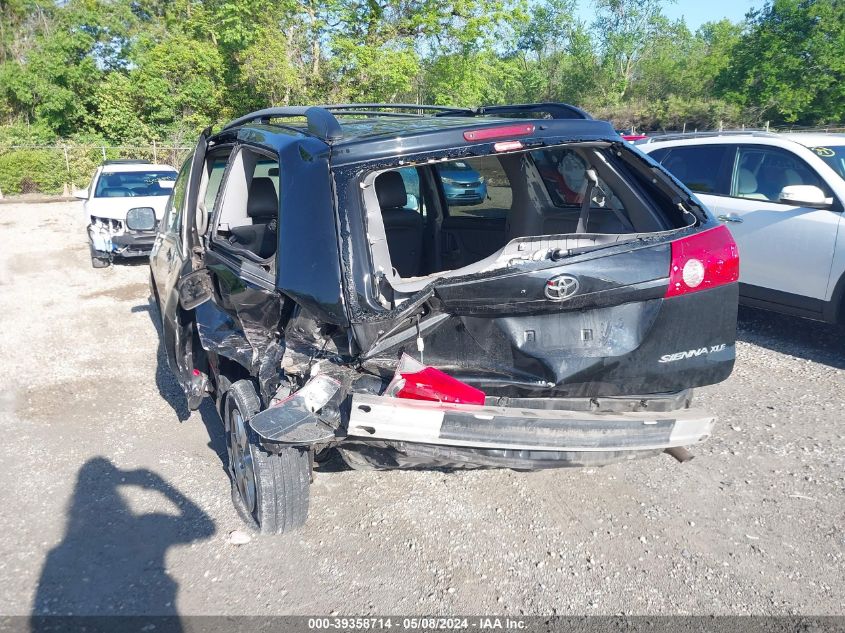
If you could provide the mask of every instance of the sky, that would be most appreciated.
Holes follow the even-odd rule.
[[[763,0],[678,0],[674,3],[664,3],[664,15],[673,20],[683,17],[688,27],[693,32],[705,22],[714,21],[727,18],[735,22],[741,21],[750,9],[763,7]],[[578,4],[578,16],[589,24],[594,19],[595,11],[592,2],[580,0]]]

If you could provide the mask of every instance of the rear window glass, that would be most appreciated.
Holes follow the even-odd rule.
[[[109,172],[101,174],[93,197],[129,197],[152,196],[166,196],[171,194],[177,174],[175,171],[159,171]]]
[[[513,196],[510,183],[497,157],[488,156],[438,164],[436,168],[442,184],[444,196],[450,217],[472,217],[482,219],[505,219],[511,209]]]
[[[680,147],[672,148],[661,161],[663,166],[692,191],[700,193],[728,194],[727,187],[720,182],[721,167],[727,151],[733,151],[733,147],[721,145],[708,145],[706,146]]]

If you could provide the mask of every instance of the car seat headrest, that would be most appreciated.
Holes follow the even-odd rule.
[[[391,208],[404,208],[407,203],[407,194],[401,174],[397,171],[387,171],[378,175],[375,180],[375,188],[379,204],[382,209]]]
[[[272,179],[265,177],[257,177],[252,180],[250,185],[247,204],[247,215],[251,218],[264,218],[270,216],[275,217],[277,213],[279,202],[275,187]]]

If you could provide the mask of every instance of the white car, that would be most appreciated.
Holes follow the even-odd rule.
[[[741,257],[740,300],[742,304],[833,323],[845,322],[845,148],[845,135],[834,134],[745,132],[741,133],[704,133],[655,137],[637,143],[637,147],[665,167],[691,190],[730,230],[738,245]]]
[[[107,267],[115,257],[133,257],[149,255],[155,239],[158,222],[162,219],[168,198],[172,190],[178,172],[171,166],[138,161],[107,161],[97,169],[88,188],[75,193],[76,197],[84,200],[84,211],[93,268]]]

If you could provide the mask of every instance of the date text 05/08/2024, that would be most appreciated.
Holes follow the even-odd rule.
[[[420,617],[398,618],[362,617],[343,617],[309,618],[307,627],[311,630],[357,631],[368,630],[388,630],[393,629],[410,631],[455,630],[522,630],[526,628],[526,624],[523,620],[506,617],[482,617],[471,618],[459,617],[450,618]]]

